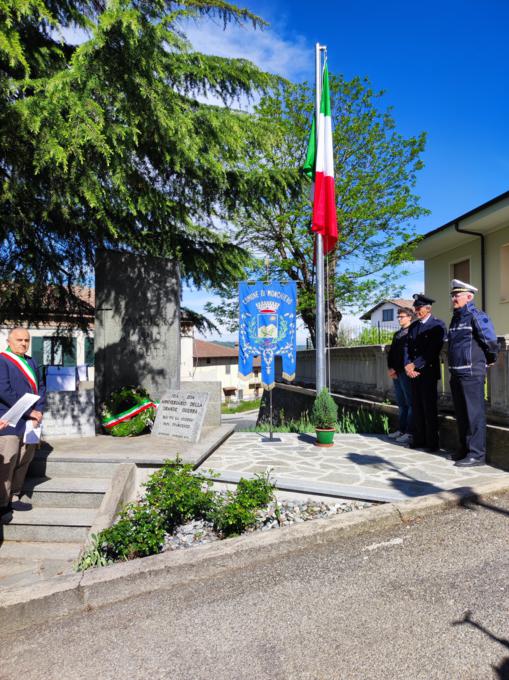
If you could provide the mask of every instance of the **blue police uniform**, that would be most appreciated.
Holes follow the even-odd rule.
[[[426,447],[433,451],[438,450],[439,446],[438,426],[438,403],[437,383],[441,376],[439,357],[447,331],[444,322],[431,315],[424,323],[419,320],[414,321],[409,328],[405,350],[405,366],[411,363],[415,364],[415,370],[421,375],[411,379],[413,415],[413,435],[412,448],[419,448]]]
[[[486,423],[484,391],[487,364],[496,362],[498,351],[498,343],[493,325],[486,313],[476,308],[471,300],[454,311],[448,334],[448,356],[450,375],[450,384],[459,436],[460,446],[455,459],[459,460],[466,457],[472,460],[484,462],[486,451]]]

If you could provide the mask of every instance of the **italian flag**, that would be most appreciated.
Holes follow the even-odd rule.
[[[326,63],[323,72],[320,112],[318,120],[318,131],[316,135],[315,118],[313,121],[304,168],[304,172],[310,179],[314,180],[314,192],[312,226],[312,231],[323,236],[324,255],[334,250],[338,238],[334,178],[332,129],[328,69]]]

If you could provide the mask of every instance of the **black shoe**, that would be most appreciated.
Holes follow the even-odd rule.
[[[453,461],[458,461],[463,460],[466,456],[466,454],[449,453],[444,457],[448,460]]]
[[[455,466],[460,467],[468,467],[481,466],[486,465],[486,457],[484,456],[477,458],[470,456],[464,458],[455,462]]]
[[[14,511],[28,511],[32,509],[32,504],[24,502],[20,500],[16,500],[18,501],[13,501],[11,504],[11,509]]]
[[[425,443],[421,443],[412,441],[408,444],[408,448],[413,449],[422,449],[426,447]]]
[[[440,452],[440,448],[437,444],[437,446],[431,447],[427,447],[423,450],[427,453],[436,453]]]

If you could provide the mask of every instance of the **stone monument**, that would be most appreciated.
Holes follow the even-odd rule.
[[[155,422],[152,431],[152,436],[163,436],[195,442],[199,440],[203,423],[209,400],[209,392],[190,391],[175,390],[167,392],[161,400],[158,406]]]
[[[141,386],[148,391],[152,399],[160,400],[165,393],[172,389],[178,389],[180,384],[180,286],[178,264],[168,259],[109,250],[98,250],[96,257],[95,361],[95,401],[97,409],[112,391],[128,385]]]

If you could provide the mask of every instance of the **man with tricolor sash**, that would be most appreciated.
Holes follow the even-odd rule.
[[[36,445],[24,443],[25,429],[29,420],[36,426],[41,424],[45,400],[45,387],[40,378],[39,370],[33,359],[26,354],[30,344],[30,336],[28,330],[21,328],[14,328],[9,332],[7,349],[0,353],[0,419],[26,393],[38,394],[40,398],[31,409],[24,414],[15,427],[7,426],[0,430],[0,516],[9,514],[15,508],[12,503],[14,495],[20,497],[27,471],[35,452]]]

